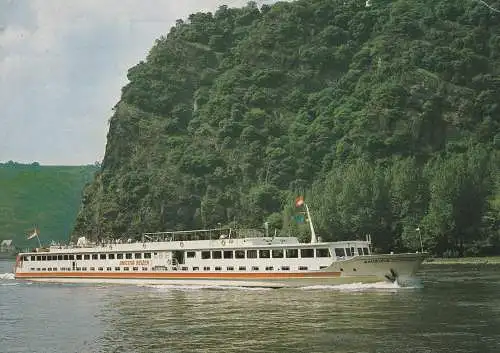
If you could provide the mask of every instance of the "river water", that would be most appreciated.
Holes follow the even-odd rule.
[[[233,289],[221,287],[197,287],[82,285],[42,284],[19,282],[13,279],[10,262],[0,261],[0,352],[275,352],[451,352],[500,352],[500,265],[425,265],[420,275],[421,280],[406,288],[384,283],[367,285],[361,284],[290,289]]]

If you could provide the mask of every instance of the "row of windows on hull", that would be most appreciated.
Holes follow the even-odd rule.
[[[113,271],[117,272],[122,271],[149,271],[148,267],[105,267],[77,267],[73,268],[67,267],[60,267],[59,271],[63,272],[70,271]],[[155,266],[150,270],[156,272],[169,271],[189,271],[189,267],[185,266],[181,267],[176,267],[176,266],[169,268],[165,266]],[[284,266],[278,267],[270,266],[266,266],[264,271],[271,271],[278,270],[289,271],[291,266]],[[32,267],[29,271],[41,271],[58,272],[58,267],[40,268],[36,268]],[[233,266],[228,266],[224,269],[227,271],[247,271],[247,266],[240,266],[236,268]],[[308,271],[308,266],[300,266],[296,268],[300,271]],[[250,266],[251,271],[260,271],[260,266]],[[209,265],[202,268],[203,271],[210,271],[213,269]],[[190,271],[200,271],[200,266],[193,266]],[[222,266],[214,266],[213,271],[222,271]],[[326,268],[326,266],[320,266],[320,270]]]
[[[38,255],[24,256],[22,261],[47,261],[70,260],[103,260],[110,259],[108,260],[121,259],[151,259],[152,255],[150,251],[145,253],[116,253],[100,254],[96,253],[90,254],[72,254],[50,255]]]
[[[266,249],[258,250],[224,250],[200,251],[201,259],[230,259],[234,258],[238,259],[275,258],[298,258],[300,253],[300,258],[311,258],[315,257],[322,258],[331,256],[329,248],[315,248],[296,249],[293,248],[289,249],[276,249],[270,250]],[[75,254],[45,255],[32,255],[23,257],[23,261],[48,261],[71,260],[103,260],[126,259],[152,259],[152,252],[136,252],[134,253],[110,253]],[[369,248],[352,248],[335,248],[335,255],[338,257],[351,256],[355,256],[357,251],[357,255],[369,255]],[[197,252],[195,251],[185,251],[186,258],[197,258]],[[154,255],[159,254],[155,252]]]

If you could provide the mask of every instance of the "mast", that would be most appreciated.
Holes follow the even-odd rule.
[[[309,209],[306,203],[304,203],[306,209],[307,217],[309,223],[311,234],[311,239],[310,243],[317,243],[317,239],[313,224]]]

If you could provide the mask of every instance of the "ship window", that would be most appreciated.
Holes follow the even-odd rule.
[[[356,252],[355,254],[355,248],[353,247],[351,247],[351,252],[352,256],[355,256]]]
[[[132,259],[132,253],[126,253],[126,259]]]
[[[188,267],[182,267],[181,270],[184,271],[188,271]]]
[[[259,267],[257,266],[252,266],[252,271],[259,271]]]
[[[273,271],[274,270],[273,266],[267,266],[266,269],[266,271]]]
[[[68,255],[63,255],[63,259],[66,260],[68,260]]]
[[[299,266],[299,268],[297,269],[302,270],[308,270],[308,267],[306,266]]]
[[[364,247],[363,250],[363,254],[365,255],[369,255],[369,249],[366,247]]]
[[[115,258],[115,254],[111,254],[113,253],[109,254],[108,255],[108,259],[113,260]]]
[[[312,249],[301,249],[301,258],[310,258],[314,257],[314,249],[310,248]]]
[[[90,267],[90,271],[95,271],[95,267]]]
[[[107,267],[106,270],[108,271],[112,271],[112,268],[111,267]]]
[[[140,253],[135,253],[134,256],[135,259],[141,259],[142,258],[142,254]]]
[[[270,250],[259,250],[259,258],[270,258]]]
[[[38,271],[40,271],[40,268],[35,269]]]
[[[233,266],[229,266],[225,269],[228,271],[234,271],[234,267]]]
[[[58,255],[58,260],[62,260],[63,259],[63,255]]]
[[[215,269],[215,271],[221,271],[221,267],[220,266],[216,266]]]
[[[123,271],[129,271],[129,267],[125,267],[124,266]]]
[[[225,259],[229,259],[233,258],[233,251],[231,250],[226,250],[223,252],[224,258]]]
[[[362,248],[357,248],[357,251],[358,255],[363,255],[363,253]]]
[[[36,257],[34,256],[29,257],[31,258],[31,261],[35,261]]]
[[[47,271],[52,271],[52,268],[49,267],[48,269],[47,267]],[[80,268],[77,268],[77,270],[80,270]]]
[[[222,257],[222,252],[220,251],[212,251],[212,258],[215,259],[221,259]]]
[[[47,256],[47,260],[50,261],[52,260],[52,256]]]
[[[103,271],[103,267],[98,267],[98,271]]]
[[[69,260],[74,260],[74,255],[69,255]]]
[[[84,256],[84,260],[90,260],[90,255],[89,254],[85,254]]]
[[[100,258],[101,260],[105,260],[106,258],[106,254],[100,254]]]
[[[144,259],[151,259],[151,253],[144,253]]]
[[[316,249],[316,257],[328,257],[330,256],[328,248],[320,248]]]
[[[186,254],[187,258],[195,258],[196,252],[192,251],[188,251]]]
[[[338,257],[343,257],[345,256],[345,252],[343,248],[335,248],[335,255]]]
[[[193,267],[192,270],[193,271],[199,271],[199,267],[195,266],[197,267]]]
[[[94,260],[98,259],[98,254],[92,254],[92,259]]]
[[[257,257],[257,250],[247,250],[247,258],[252,259],[258,258]]]
[[[211,258],[210,254],[211,255],[210,251],[202,251],[201,254],[202,259],[209,259]]]
[[[148,271],[148,268],[146,267],[142,267],[142,271]]]
[[[246,267],[244,266],[239,266],[238,270],[241,271],[246,271]]]
[[[275,249],[273,250],[272,251],[272,257],[275,258],[283,258],[283,250],[281,249]]]
[[[42,256],[42,261],[46,261],[47,259],[47,257],[46,256]]]
[[[210,271],[210,267],[209,266],[205,266],[204,269],[204,271]]]
[[[245,251],[243,250],[236,250],[235,253],[235,258],[238,259],[244,259],[245,257]]]
[[[320,269],[324,269],[328,267],[326,266],[320,266]]]
[[[349,248],[344,249],[346,250],[346,254],[348,257],[352,256],[351,249]]]
[[[133,271],[138,271],[138,267],[133,267]]]
[[[42,268],[42,271],[46,271],[46,268]]]
[[[23,261],[29,261],[27,256],[23,256]]]
[[[31,271],[34,271],[36,269],[34,268],[30,268]]]
[[[82,260],[82,256],[83,255],[79,254],[77,255],[76,256],[77,261],[78,260]]]
[[[118,253],[117,255],[117,259],[123,259],[123,253]]]
[[[286,257],[289,258],[298,258],[298,249],[286,249]]]
[[[172,267],[172,271],[177,271],[177,267]]]
[[[115,271],[120,271],[120,267],[115,267]]]
[[[282,265],[281,270],[288,271],[290,269],[289,266],[283,266]]]

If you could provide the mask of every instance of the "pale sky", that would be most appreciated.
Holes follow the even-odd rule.
[[[167,34],[178,18],[186,19],[189,14],[199,11],[214,11],[223,4],[233,7],[245,6],[247,0],[8,0],[0,0],[0,162],[13,161],[25,163],[38,162],[43,165],[73,165],[90,164],[103,159],[111,109],[119,99],[121,87],[127,83],[126,73],[128,69],[145,58],[155,39]],[[256,3],[270,2],[261,0]]]

